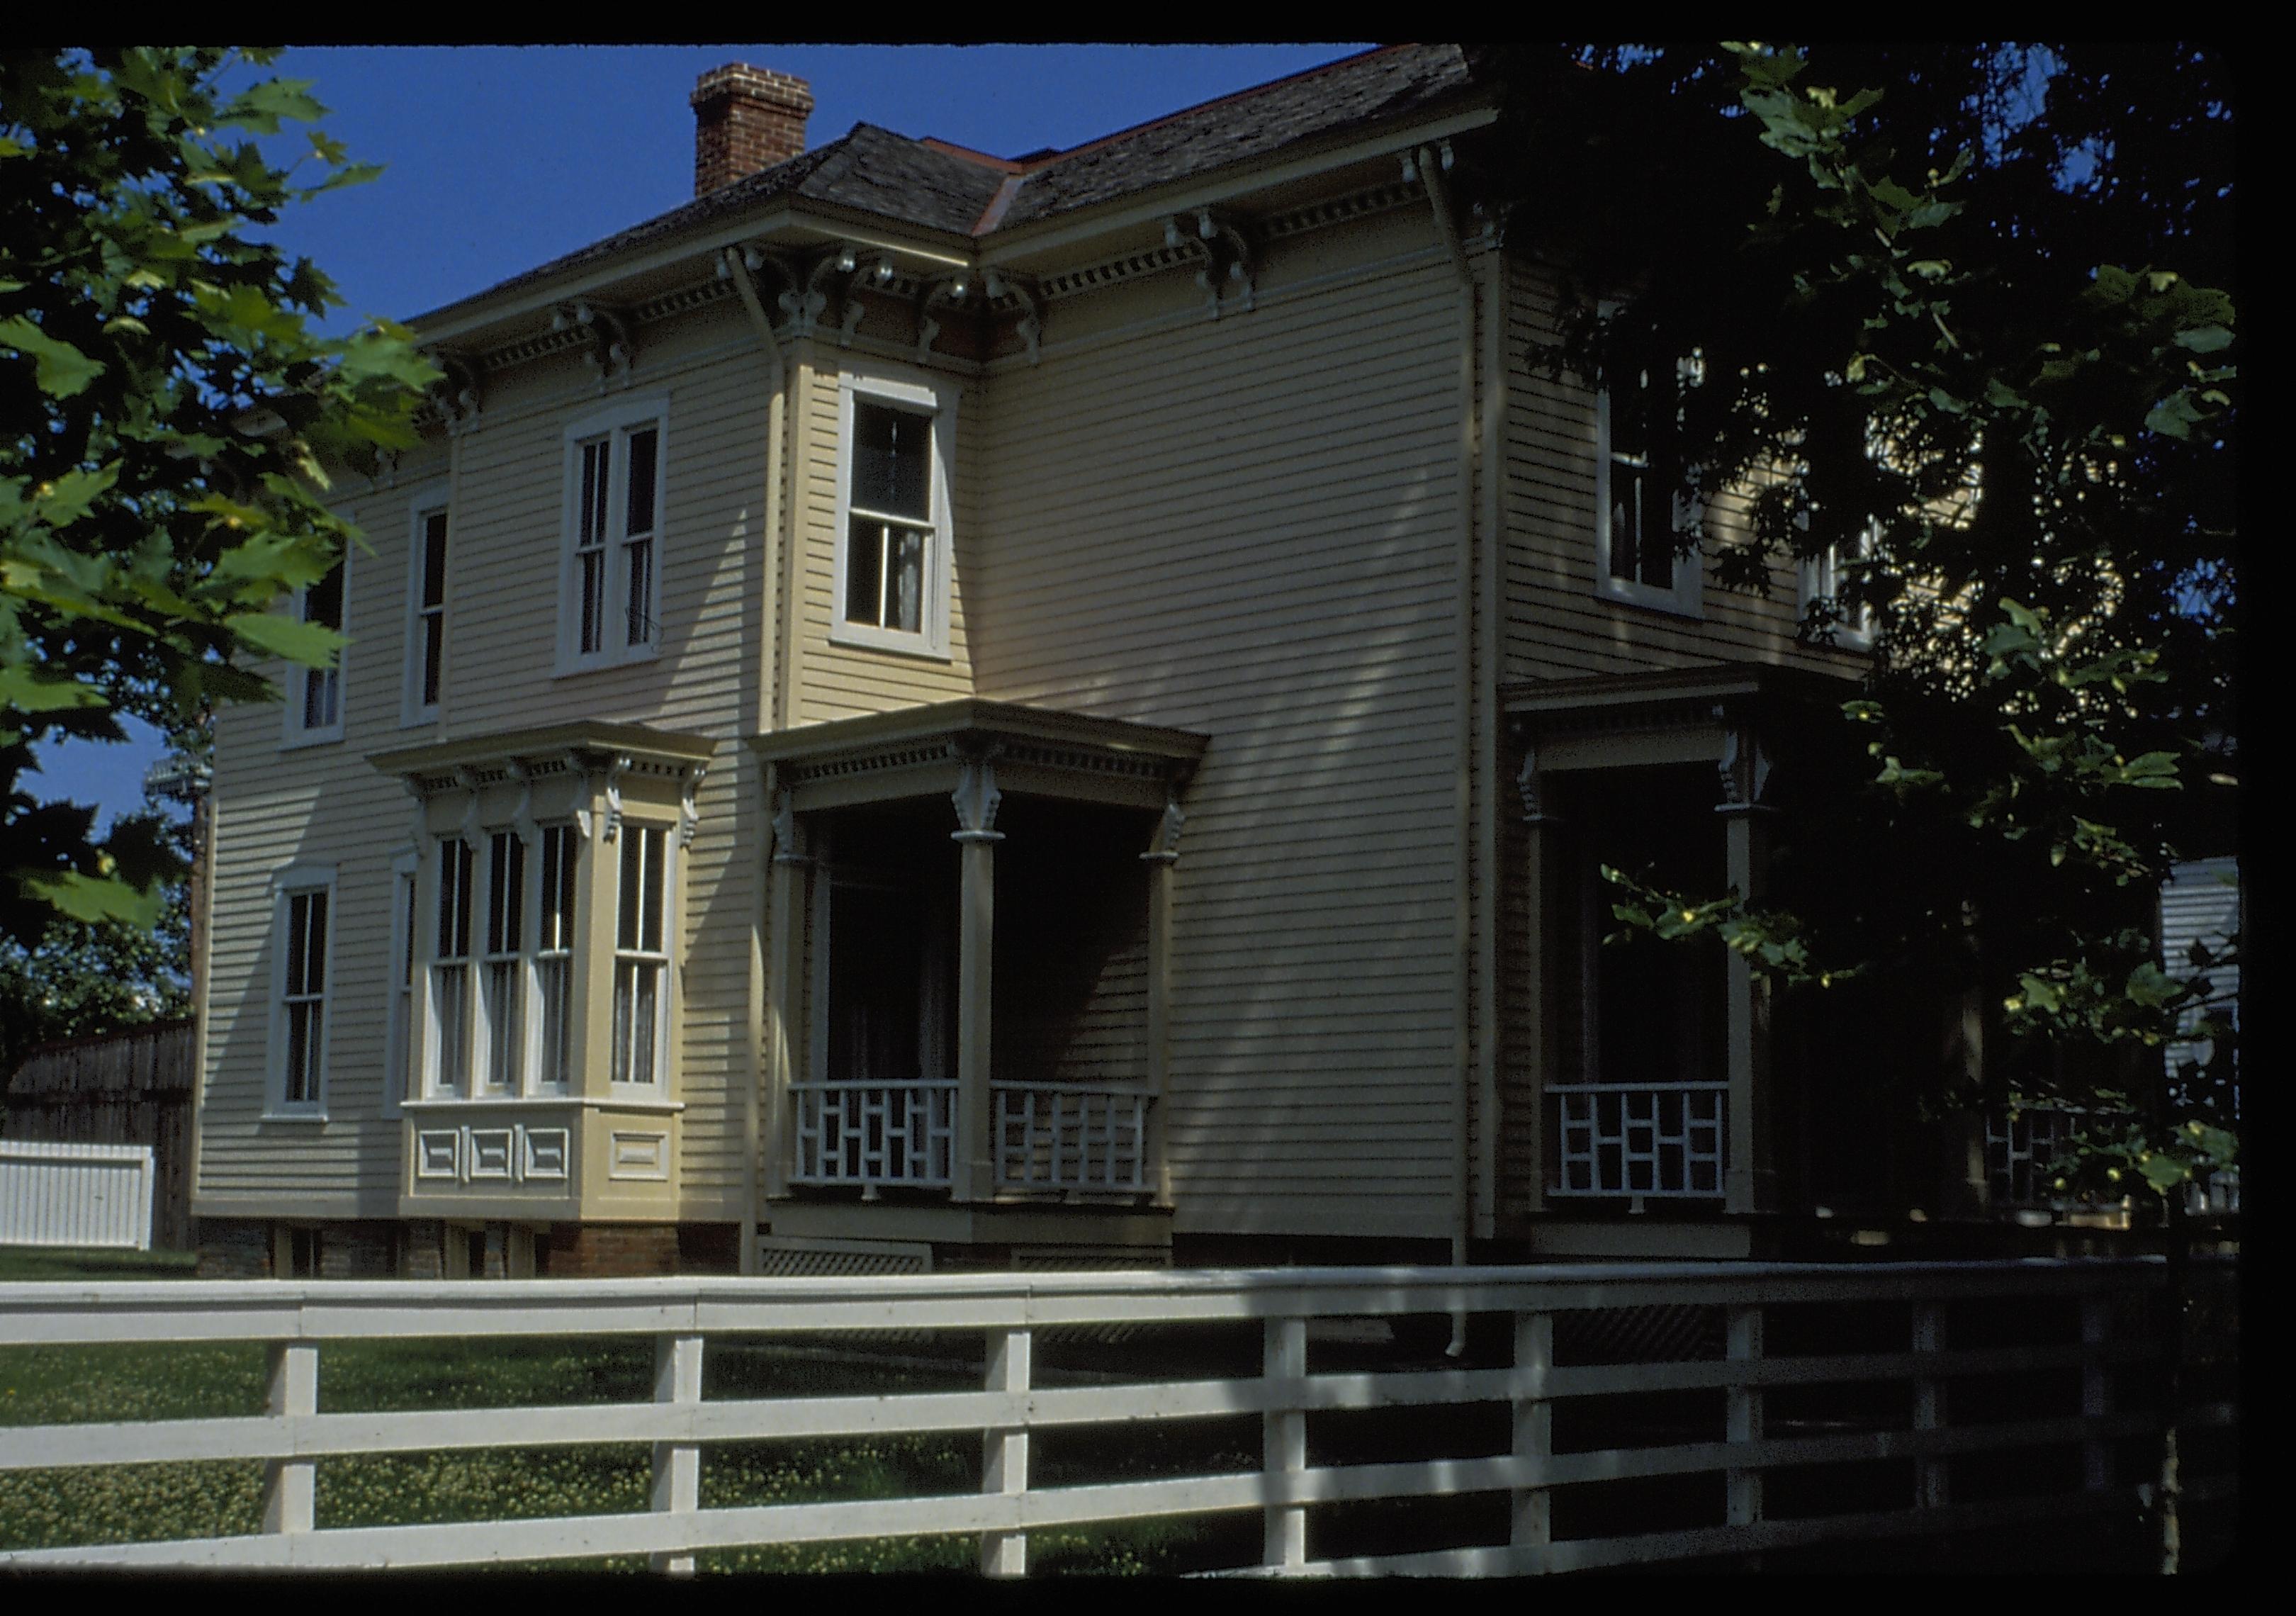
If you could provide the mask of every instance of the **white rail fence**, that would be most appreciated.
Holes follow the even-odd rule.
[[[154,1183],[153,1153],[152,1146],[0,1139],[0,1245],[92,1247],[147,1251],[151,1245]]]
[[[2115,1389],[2157,1350],[2128,1320],[2164,1278],[2161,1262],[2035,1260],[1962,1264],[1821,1265],[1636,1264],[1473,1269],[1380,1269],[470,1283],[250,1282],[0,1285],[0,1345],[248,1341],[269,1344],[268,1412],[241,1417],[0,1427],[0,1470],[230,1458],[266,1464],[265,1530],[250,1535],[0,1553],[7,1567],[359,1569],[647,1554],[660,1570],[692,1570],[697,1552],[745,1546],[944,1533],[979,1535],[985,1571],[1024,1571],[1031,1531],[1087,1523],[1231,1512],[1259,1514],[1261,1574],[1524,1573],[1755,1552],[1828,1541],[1987,1528],[2137,1507],[2154,1414]],[[340,1456],[598,1443],[650,1445],[654,1483],[650,1511],[557,1518],[317,1528],[316,1469]],[[654,1340],[653,1399],[603,1406],[365,1412],[321,1410],[323,1351],[360,1339],[633,1337]],[[977,1493],[701,1508],[701,1472],[713,1442],[976,1432],[985,1449]],[[981,1390],[736,1400],[704,1397],[703,1358],[714,1340],[891,1327],[964,1333],[984,1348]],[[1032,1372],[1033,1344],[1111,1325],[1241,1328],[1259,1337],[1260,1374],[1049,1386]],[[1259,1424],[1257,1467],[1078,1485],[1031,1484],[1030,1435],[1098,1426],[1111,1452],[1152,1425],[1242,1416]],[[1316,1322],[1453,1312],[1505,1316],[1513,1362],[1486,1367],[1347,1367]],[[1489,1497],[1492,1539],[1365,1554],[1313,1524],[1346,1500]],[[1717,1487],[1716,1519],[1669,1530],[1559,1531],[1573,1489],[1636,1478],[1702,1477]],[[1690,1390],[1720,1399],[1714,1431],[1576,1449],[1559,1419],[1584,1401]],[[1584,1361],[1589,1325],[1630,1308],[1718,1312],[1720,1354],[1656,1363]],[[1330,1422],[1352,1411],[1413,1409],[1415,1431],[1443,1434],[1480,1404],[1504,1444],[1387,1462],[1339,1462]],[[1821,1518],[1786,1515],[1766,1489],[1783,1472],[1901,1462],[1897,1497]],[[1780,1404],[1798,1389],[1881,1383],[1900,1388],[1899,1415],[1877,1424],[1795,1421]],[[1957,1497],[1961,1464],[2055,1454],[2054,1491]],[[2068,1326],[2053,1341],[1951,1340],[1975,1308],[2054,1308]],[[2038,1371],[2070,1384],[2070,1410],[2020,1401],[1960,1418],[1963,1387]],[[1813,1308],[1898,1319],[1892,1342],[1809,1334]],[[2226,1495],[2230,1484],[2188,1473],[2187,1505]],[[2188,1410],[2187,1429],[2234,1423],[2234,1407]]]

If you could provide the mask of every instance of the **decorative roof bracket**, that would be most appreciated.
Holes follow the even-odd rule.
[[[1256,247],[1242,226],[1231,217],[1207,208],[1196,209],[1192,225],[1177,215],[1165,221],[1166,246],[1177,249],[1189,233],[1195,236],[1206,258],[1196,277],[1199,286],[1207,292],[1209,316],[1217,321],[1221,312],[1221,293],[1226,283],[1232,282],[1240,287],[1239,307],[1247,313],[1255,308]]]
[[[483,400],[483,379],[480,365],[474,357],[447,349],[426,349],[427,356],[445,372],[445,378],[432,389],[431,398],[450,435],[459,435],[478,426]]]
[[[697,762],[685,772],[682,788],[679,813],[678,840],[680,848],[691,848],[698,826],[697,795],[701,783],[709,770],[707,762]]]
[[[969,272],[961,269],[953,274],[922,281],[915,301],[916,357],[921,361],[931,357],[933,340],[943,328],[931,316],[931,308],[938,296],[947,307],[961,308],[972,292]]]
[[[615,380],[627,388],[634,377],[636,342],[633,324],[624,314],[584,299],[560,306],[554,315],[551,329],[560,331],[578,328],[586,332],[593,345],[585,360],[599,373],[599,390],[603,394]]]
[[[1039,363],[1042,326],[1043,301],[1040,291],[1032,284],[1011,278],[992,268],[984,273],[984,287],[989,298],[995,299],[1010,293],[1021,307],[1022,313],[1015,330],[1025,346],[1028,361],[1032,366]]]

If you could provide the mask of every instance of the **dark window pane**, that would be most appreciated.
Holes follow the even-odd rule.
[[[324,985],[328,898],[325,892],[314,892],[308,897],[309,936],[306,949],[301,991],[315,995],[323,992]]]
[[[342,619],[343,568],[339,564],[321,580],[310,586],[306,594],[304,620],[340,630]]]
[[[425,553],[420,603],[425,608],[438,608],[443,604],[447,524],[446,512],[430,514],[425,524]]]
[[[586,655],[602,650],[604,616],[604,557],[602,552],[592,551],[580,556],[581,606],[579,651]]]
[[[659,830],[643,831],[641,838],[644,851],[640,947],[649,952],[659,952],[662,949],[665,833]]]
[[[618,922],[618,946],[626,951],[638,948],[641,900],[644,875],[644,833],[625,825],[622,842]]]
[[[633,646],[652,644],[653,637],[652,603],[652,542],[648,539],[627,546],[628,593],[627,644]]]
[[[579,544],[584,548],[603,543],[607,495],[607,442],[602,441],[583,446],[582,486],[579,522]]]
[[[443,636],[443,617],[433,613],[422,619],[423,649],[422,704],[426,707],[436,706],[439,699],[442,674]]]
[[[654,528],[658,431],[652,428],[632,433],[627,440],[627,484],[625,535],[651,533]]]
[[[305,951],[308,931],[308,897],[297,896],[290,899],[286,942],[287,955],[284,976],[286,995],[294,996],[304,992]]]
[[[857,516],[852,520],[849,535],[847,620],[882,627],[882,582],[886,525]]]
[[[931,417],[869,403],[855,403],[852,504],[873,513],[930,521],[928,472]]]

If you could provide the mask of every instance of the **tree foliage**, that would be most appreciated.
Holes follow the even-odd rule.
[[[2148,1079],[2220,960],[2157,961],[2150,915],[2172,861],[2228,850],[2235,760],[2234,456],[2239,403],[2232,253],[2232,94],[2226,64],[2204,49],[2054,44],[2016,46],[1517,48],[1485,61],[1507,86],[1508,163],[1488,181],[1513,201],[1508,241],[1559,266],[1564,298],[1554,365],[1598,378],[1656,356],[1695,357],[1695,383],[1679,390],[1678,459],[1704,513],[1696,541],[1726,587],[1767,590],[1773,564],[1837,554],[1844,582],[1803,624],[1814,639],[1870,610],[1879,643],[1866,686],[1841,713],[1865,789],[1812,801],[1771,900],[1673,891],[1620,871],[1622,923],[1669,936],[1715,936],[1801,993],[1858,977],[1958,985],[1986,996],[1994,1034],[1985,1098],[2111,1112],[2084,1145],[2091,1189],[2171,1188],[2231,1159],[2223,1082]]]
[[[248,74],[271,53],[186,48],[41,51],[0,51],[0,936],[35,947],[54,918],[151,926],[159,917],[171,856],[148,820],[127,818],[97,841],[89,808],[45,800],[28,784],[34,742],[60,735],[119,742],[123,711],[182,734],[217,702],[276,698],[247,663],[270,656],[324,668],[338,654],[339,634],[274,610],[290,590],[324,579],[357,534],[325,505],[329,467],[364,466],[376,452],[411,445],[414,413],[436,373],[394,325],[323,340],[310,324],[338,300],[327,277],[266,237],[289,206],[372,175],[319,129],[307,129],[308,157],[281,168],[257,142],[324,116],[307,83]]]

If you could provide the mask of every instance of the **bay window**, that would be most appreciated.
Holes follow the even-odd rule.
[[[665,859],[668,839],[661,828],[628,824],[622,828],[613,977],[613,1038],[611,1076],[612,1082],[650,1085],[657,1083],[665,1035],[664,991],[668,963],[664,929]]]

